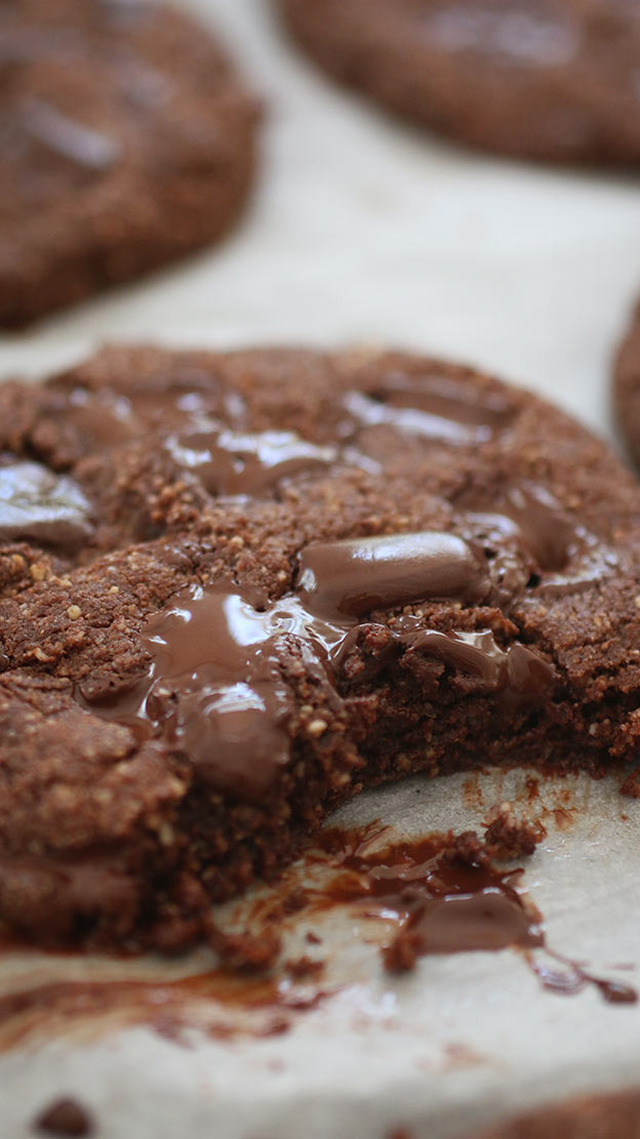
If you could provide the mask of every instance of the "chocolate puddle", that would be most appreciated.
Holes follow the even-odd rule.
[[[79,485],[67,476],[54,474],[39,463],[0,456],[0,544],[28,539],[45,547],[51,546],[64,550],[72,550],[86,542],[93,534],[91,507]]]
[[[351,830],[333,828],[323,831],[299,868],[313,884],[300,886],[294,871],[287,872],[265,898],[252,903],[249,920],[252,935],[272,932],[275,924],[284,929],[334,909],[364,919],[386,923],[391,932],[380,948],[388,976],[410,971],[423,956],[516,948],[545,988],[560,995],[575,995],[591,984],[609,1004],[636,1004],[639,995],[631,985],[598,977],[547,947],[543,918],[520,883],[523,871],[498,869],[475,834],[438,834],[381,844],[390,832],[378,822]],[[259,1038],[284,1033],[295,1026],[296,1018],[353,987],[353,982],[321,985],[310,980],[323,970],[322,937],[308,927],[306,940],[314,956],[281,964],[259,976],[221,968],[176,979],[55,981],[0,996],[0,1051],[19,1046],[36,1037],[55,1037],[82,1026],[100,1034],[110,1029],[142,1025],[179,1044],[186,1044],[185,1031],[195,1029],[220,1041],[244,1034]],[[310,977],[309,983],[299,984],[294,977]],[[310,873],[314,867],[323,873],[320,879]]]
[[[338,877],[328,888],[327,895],[335,902],[363,901],[365,916],[378,916],[398,924],[397,932],[383,950],[384,965],[391,971],[401,971],[413,967],[417,957],[437,953],[459,953],[474,950],[496,950],[509,947],[534,948],[544,944],[541,916],[517,886],[522,871],[501,872],[484,856],[481,843],[457,849],[457,838],[435,834],[426,838],[395,843],[379,852],[369,850],[372,836],[354,844],[351,835],[328,831],[326,847],[348,873],[345,878]]]
[[[390,922],[397,929],[381,949],[386,970],[397,973],[413,969],[418,958],[437,953],[454,954],[478,950],[518,949],[545,989],[563,995],[576,995],[592,984],[608,1004],[637,1004],[638,990],[627,984],[599,977],[548,947],[542,917],[521,885],[522,869],[503,871],[490,860],[483,845],[472,831],[461,836],[433,834],[423,838],[390,843],[379,848],[388,829],[377,823],[352,831],[335,828],[322,832],[318,845],[321,859],[328,858],[338,872],[328,883],[305,890],[298,900],[297,912],[319,912],[344,905],[362,916]]]

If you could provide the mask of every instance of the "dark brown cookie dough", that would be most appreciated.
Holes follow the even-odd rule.
[[[622,166],[637,165],[640,160],[640,97],[636,80],[640,63],[640,7],[632,0],[475,0],[277,0],[291,33],[324,69],[404,116],[480,149],[529,159]]]
[[[35,942],[176,949],[210,933],[209,905],[276,871],[333,806],[366,787],[416,770],[436,774],[493,763],[598,771],[638,754],[640,489],[607,449],[567,416],[533,396],[466,369],[412,356],[262,351],[218,355],[114,348],[42,386],[14,383],[0,387],[0,779],[0,917]]]
[[[640,467],[640,303],[633,316],[630,327],[618,353],[614,370],[613,393],[613,409],[617,427],[629,454],[636,464]]]
[[[237,222],[254,176],[257,108],[215,40],[188,17],[168,7],[115,0],[13,0],[0,6],[0,327],[17,327],[84,298],[105,287],[134,278],[219,239]]]

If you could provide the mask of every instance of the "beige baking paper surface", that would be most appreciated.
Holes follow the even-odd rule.
[[[195,346],[276,343],[404,345],[484,365],[558,401],[601,434],[608,434],[607,373],[609,360],[640,279],[640,188],[634,179],[560,172],[484,159],[428,139],[368,108],[326,81],[287,46],[263,0],[192,0],[191,6],[225,34],[266,103],[262,180],[243,229],[224,246],[150,281],[64,314],[26,335],[0,339],[0,374],[42,374],[81,357],[106,340],[148,340]],[[287,1035],[219,1042],[192,1031],[185,1046],[141,1027],[74,1025],[0,1054],[0,1138],[27,1137],[34,1114],[61,1094],[75,1095],[91,1109],[103,1139],[378,1139],[404,1125],[414,1139],[454,1139],[521,1108],[579,1093],[640,1084],[640,1005],[607,1006],[593,989],[567,999],[544,991],[517,952],[424,958],[413,975],[393,984],[383,975],[378,954],[347,915],[332,914],[323,935],[329,982],[341,991],[302,1016]],[[620,799],[614,783],[576,779],[544,789],[549,836],[527,866],[525,881],[545,917],[550,945],[609,977],[640,984],[640,803]],[[474,807],[461,778],[409,783],[367,795],[341,814],[343,823],[381,818],[406,834],[479,825],[488,808],[522,793],[524,775],[482,777],[483,805]],[[34,954],[0,961],[2,993],[60,978],[174,976],[212,964],[206,954],[178,964],[51,959]],[[567,800],[577,810],[568,829],[557,830],[552,808]]]

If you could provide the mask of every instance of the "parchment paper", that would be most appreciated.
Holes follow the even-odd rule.
[[[0,340],[0,372],[41,374],[81,357],[105,340],[158,340],[193,346],[297,342],[331,346],[356,342],[407,345],[484,365],[557,400],[600,433],[608,434],[607,364],[640,278],[640,185],[632,179],[551,171],[472,156],[407,129],[329,84],[286,44],[262,0],[193,0],[192,5],[226,35],[266,104],[262,179],[245,225],[227,244],[159,277],[59,317],[25,336]],[[328,916],[323,934],[329,980],[343,991],[296,1021],[293,1032],[264,1039],[212,1040],[193,1032],[186,1046],[139,1027],[92,1032],[89,1026],[27,1043],[0,1056],[0,1137],[28,1136],[34,1114],[61,1094],[74,1095],[91,1109],[103,1139],[381,1139],[402,1125],[417,1139],[454,1139],[517,1110],[579,1093],[640,1085],[640,1005],[607,1006],[592,989],[567,999],[544,991],[517,952],[423,958],[414,974],[393,984],[383,974],[376,949],[345,914]],[[574,779],[546,787],[548,838],[527,866],[525,881],[545,917],[550,945],[610,977],[640,983],[640,803],[620,799],[615,782]],[[341,813],[342,823],[381,818],[405,834],[478,825],[490,806],[521,794],[524,776],[495,773],[478,781],[474,798],[459,777],[429,783],[419,779],[369,795]],[[205,953],[186,963],[92,961],[27,954],[0,961],[2,993],[55,978],[171,976],[211,965]],[[556,829],[553,806],[580,808],[557,816],[565,829]]]

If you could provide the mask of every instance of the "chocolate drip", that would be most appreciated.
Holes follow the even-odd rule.
[[[171,743],[189,756],[204,782],[251,797],[265,791],[289,758],[289,743],[285,724],[292,710],[290,689],[281,676],[277,648],[277,635],[285,630],[286,623],[270,612],[260,613],[249,600],[230,588],[220,585],[206,589],[193,585],[175,596],[169,609],[153,618],[142,637],[154,660],[147,692],[138,713],[156,725],[163,725]]]
[[[93,532],[90,516],[90,505],[78,485],[67,476],[56,476],[45,467],[33,462],[14,462],[0,467],[0,541],[5,543],[17,541],[32,541],[42,545],[60,548],[73,548],[87,541]]]
[[[608,1004],[637,1004],[639,999],[638,991],[634,987],[620,982],[597,977],[572,960],[547,948],[546,953],[535,956],[528,956],[527,960],[532,970],[539,979],[545,989],[558,994],[568,996],[577,995],[590,985],[594,986]]]
[[[414,596],[421,601],[432,592],[463,600],[487,588],[487,582],[472,548],[450,534],[427,533],[338,542],[308,547],[302,554],[299,594],[289,595],[267,606],[261,597],[228,582],[188,587],[173,598],[169,607],[150,620],[142,637],[154,663],[139,689],[93,710],[120,722],[136,722],[165,733],[171,744],[189,757],[203,782],[251,798],[265,792],[289,760],[291,746],[288,726],[294,709],[291,681],[284,678],[283,663],[292,651],[304,652],[336,686],[356,633],[369,607],[395,608]],[[504,703],[536,703],[549,696],[553,682],[552,667],[522,644],[500,649],[491,632],[449,633],[421,628],[420,619],[407,617],[381,629],[388,644],[402,651],[421,653],[478,679],[483,693],[494,693]]]

